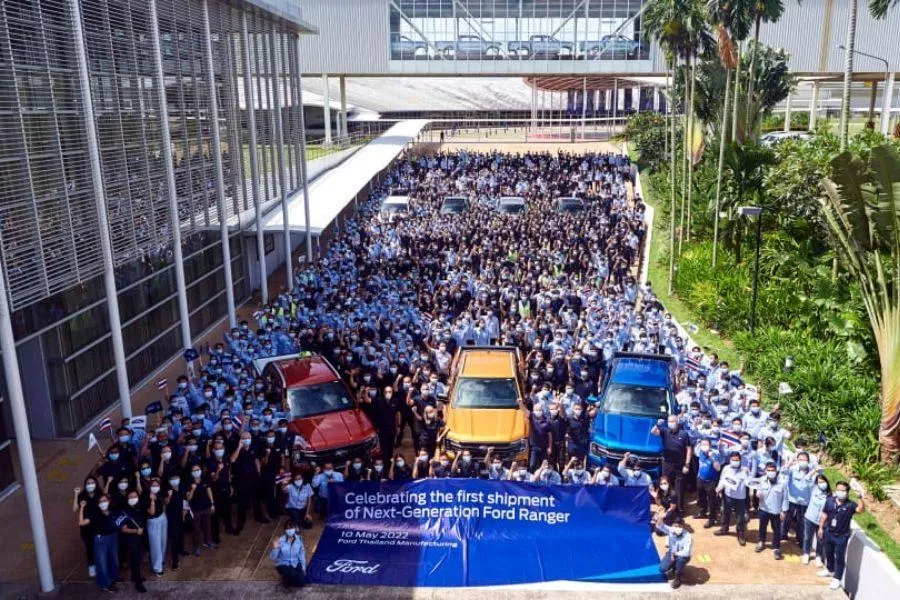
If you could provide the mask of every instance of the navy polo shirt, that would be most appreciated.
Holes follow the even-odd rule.
[[[825,531],[834,535],[840,536],[849,535],[850,531],[850,524],[857,508],[857,504],[848,500],[839,505],[832,495],[827,500],[823,509],[823,512],[827,517],[825,524]]]
[[[660,427],[660,434],[663,444],[663,458],[665,463],[669,465],[685,465],[686,449],[691,446],[690,436],[681,428],[674,432],[665,427]]]

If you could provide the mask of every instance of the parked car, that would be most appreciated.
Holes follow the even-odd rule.
[[[527,58],[573,58],[574,54],[574,43],[562,41],[548,35],[533,35],[526,41],[512,41],[508,43],[508,52],[510,57]]]
[[[526,210],[526,202],[523,197],[513,196],[499,197],[496,210],[501,214],[514,215],[522,213]]]
[[[584,202],[581,198],[575,197],[558,197],[553,202],[553,206],[557,212],[570,213],[582,212],[585,208]]]
[[[271,386],[289,412],[290,430],[299,437],[292,452],[293,465],[296,470],[309,470],[331,461],[337,467],[342,467],[346,462],[359,457],[366,459],[379,455],[380,450],[375,429],[371,422],[358,406],[336,370],[321,356],[310,353],[298,354],[254,360],[254,367]]]
[[[449,196],[444,199],[441,205],[440,214],[460,214],[466,212],[469,208],[469,202],[468,198],[461,196]]]
[[[601,388],[599,396],[589,399],[598,409],[592,425],[588,461],[595,466],[601,466],[609,461],[613,471],[626,452],[637,458],[642,468],[655,477],[660,476],[662,460],[662,442],[660,436],[654,436],[651,431],[658,421],[675,412],[675,372],[672,357],[664,355],[652,355],[625,353],[615,353],[610,368]]]
[[[772,147],[788,139],[801,140],[803,141],[812,139],[814,137],[812,133],[805,131],[772,131],[761,136],[760,140],[760,144],[767,147]]]
[[[644,49],[643,43],[620,34],[612,34],[603,36],[599,41],[583,41],[579,43],[579,56],[588,59],[593,59],[636,58],[640,56]]]
[[[381,204],[379,212],[379,219],[383,222],[388,223],[392,223],[397,220],[409,216],[410,204],[408,195],[392,195],[386,197]]]
[[[443,440],[443,449],[452,457],[466,449],[478,458],[483,458],[489,446],[494,448],[492,455],[507,460],[527,460],[528,450],[529,423],[524,408],[524,397],[519,364],[520,356],[517,348],[500,346],[484,347],[467,346],[458,350],[451,368],[449,401],[444,410],[446,418],[446,434]]]
[[[479,36],[473,35],[461,35],[454,41],[441,41],[434,43],[438,52],[447,58],[502,58],[502,47],[500,43],[490,42],[485,40]]]
[[[398,59],[428,58],[430,53],[427,43],[423,41],[416,41],[406,36],[398,34],[392,34],[390,40],[391,59]]]

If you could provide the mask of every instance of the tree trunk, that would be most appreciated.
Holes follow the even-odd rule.
[[[748,139],[749,135],[750,119],[750,111],[754,86],[755,70],[755,66],[759,41],[759,33],[760,29],[761,15],[757,15],[755,21],[754,44],[751,50],[751,59],[750,68],[747,85],[747,90],[745,112],[745,127],[744,140]]]
[[[717,251],[719,227],[719,220],[721,189],[723,173],[728,119],[729,99],[731,80],[731,70],[726,70],[726,91],[720,125],[720,143],[717,172],[717,179],[714,218],[713,244],[712,251],[712,267],[715,268],[717,261]]]
[[[694,126],[695,79],[695,75],[696,55],[692,63],[690,73],[691,77],[689,110],[688,123],[687,148],[688,163],[687,184],[687,227],[685,238],[689,243],[691,238],[692,216],[692,184],[693,162]]]
[[[738,61],[735,69],[733,103],[731,139],[732,142],[737,141],[738,106],[738,102],[740,95],[740,81],[741,65],[743,46],[741,42],[738,47]]]
[[[687,120],[690,109],[689,106],[690,98],[688,93],[690,88],[688,79],[690,64],[690,58],[688,57],[685,62],[684,69],[684,99],[682,121],[683,125],[682,136],[682,169],[681,192],[678,243],[678,254],[681,255],[685,232],[685,202],[687,194],[688,150],[688,124]]]
[[[674,64],[669,66],[672,72],[672,87],[670,91],[670,96],[668,104],[670,116],[671,134],[672,135],[670,147],[671,151],[669,155],[670,161],[670,203],[669,222],[670,226],[669,237],[669,272],[668,291],[671,295],[673,291],[674,275],[675,233],[675,219],[676,215],[675,206],[675,180],[676,158],[676,143],[674,97],[674,80],[675,74]]]
[[[851,82],[853,71],[853,59],[855,46],[857,11],[857,6],[858,0],[850,0],[850,12],[848,20],[848,24],[847,37],[845,45],[845,62],[840,129],[840,151],[843,152],[847,149],[848,138],[850,107],[850,96]]]
[[[883,409],[879,432],[880,457],[882,463],[889,466],[896,467],[900,458],[900,405],[893,412],[893,414],[889,414],[887,404],[883,402]]]

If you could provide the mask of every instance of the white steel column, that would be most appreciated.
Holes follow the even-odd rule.
[[[278,174],[281,186],[281,198],[287,287],[288,291],[293,291],[293,273],[292,250],[288,204],[288,195],[282,121],[282,101],[280,81],[280,74],[275,47],[275,40],[279,33],[274,26],[270,32],[269,43],[271,58],[272,84],[272,95],[271,106],[274,112],[276,140],[276,151],[278,163]]]
[[[41,590],[45,593],[54,591],[54,582],[35,464],[26,412],[6,287],[5,266],[0,268],[0,347],[13,426],[31,530]],[[73,4],[79,0],[71,0]]]
[[[586,123],[587,97],[587,86],[586,77],[583,77],[582,96],[581,126],[581,139],[585,141],[586,131],[585,133]]]
[[[791,129],[791,106],[792,96],[789,91],[786,100],[784,125],[783,130],[788,133]]]
[[[810,101],[809,114],[809,121],[808,130],[814,130],[816,125],[818,104],[819,86],[819,82],[813,82]]]
[[[881,133],[888,136],[890,122],[891,112],[893,105],[894,88],[896,77],[894,73],[889,73],[887,78],[883,92],[883,98],[881,118]]]
[[[632,88],[632,94],[633,98],[632,107],[635,113],[640,112],[641,104],[641,86],[636,87]]]
[[[340,76],[339,81],[340,103],[340,121],[341,125],[340,134],[342,138],[348,138],[347,112],[346,99],[346,82],[344,76]]]
[[[624,111],[625,107],[625,88],[618,88],[618,98],[617,100],[618,110]]]
[[[624,92],[624,90],[618,90],[618,79],[614,79],[614,89],[612,94],[613,104],[613,110],[612,114],[613,120],[610,125],[614,126],[617,115],[619,103],[620,92]]]
[[[330,113],[330,91],[327,73],[322,75],[323,83],[323,113],[325,137],[325,146],[329,147],[332,142],[331,122]]]
[[[226,299],[229,327],[233,328],[237,327],[230,247],[228,221],[225,200],[225,189],[221,156],[221,147],[218,105],[212,49],[211,32],[209,17],[208,0],[203,0],[202,7],[207,73],[207,83],[209,90],[209,122],[211,129],[213,148],[211,152],[214,164],[217,205],[224,271]]]
[[[256,131],[255,105],[256,97],[253,93],[252,74],[250,63],[249,35],[246,11],[241,11],[242,22],[241,27],[242,65],[249,140],[250,149],[249,153],[251,176],[251,186],[257,230],[256,235],[257,251],[261,282],[260,285],[262,304],[268,304],[267,268],[266,266],[264,236],[260,198],[259,181],[258,145]],[[257,86],[259,82],[257,77]]]
[[[93,108],[87,59],[87,54],[81,17],[80,3],[76,0],[70,0],[74,28],[76,57],[78,64],[82,103],[91,172],[93,193],[97,212],[100,243],[99,251],[103,260],[103,276],[118,392],[123,417],[131,418],[132,414],[130,391],[118,301],[104,182]]]
[[[659,112],[660,108],[660,93],[658,87],[653,87],[653,108],[654,112]]]
[[[305,224],[306,250],[306,257],[307,263],[312,263],[312,249],[310,215],[309,196],[307,172],[306,138],[305,121],[305,114],[303,106],[302,93],[302,74],[299,67],[301,52],[300,36],[298,33],[296,42],[297,46],[297,82],[298,100],[300,111],[300,155],[301,177],[303,189]]]
[[[175,272],[182,344],[185,349],[192,347],[192,338],[190,328],[189,311],[186,291],[181,240],[181,224],[179,219],[177,190],[175,181],[164,74],[160,42],[159,23],[156,0],[149,0],[148,4],[156,79],[154,83],[157,89],[159,103],[158,118],[162,143],[162,154],[166,175],[166,188],[169,199],[170,222],[173,250],[173,267]],[[193,373],[193,360],[187,364],[189,372]]]

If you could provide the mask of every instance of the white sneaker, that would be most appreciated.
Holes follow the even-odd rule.
[[[830,583],[828,587],[832,590],[836,590],[840,588],[841,584],[840,580],[833,578]]]
[[[815,561],[815,565],[816,567],[821,568],[823,567],[823,563],[821,558],[818,556],[816,556]]]
[[[96,569],[94,565],[89,565],[88,569],[89,577],[93,578],[96,577]]]
[[[828,570],[827,568],[823,568],[817,572],[817,576],[820,577],[833,577],[833,573]]]
[[[810,559],[808,554],[803,554],[801,557],[801,564],[806,565],[808,564]]]

